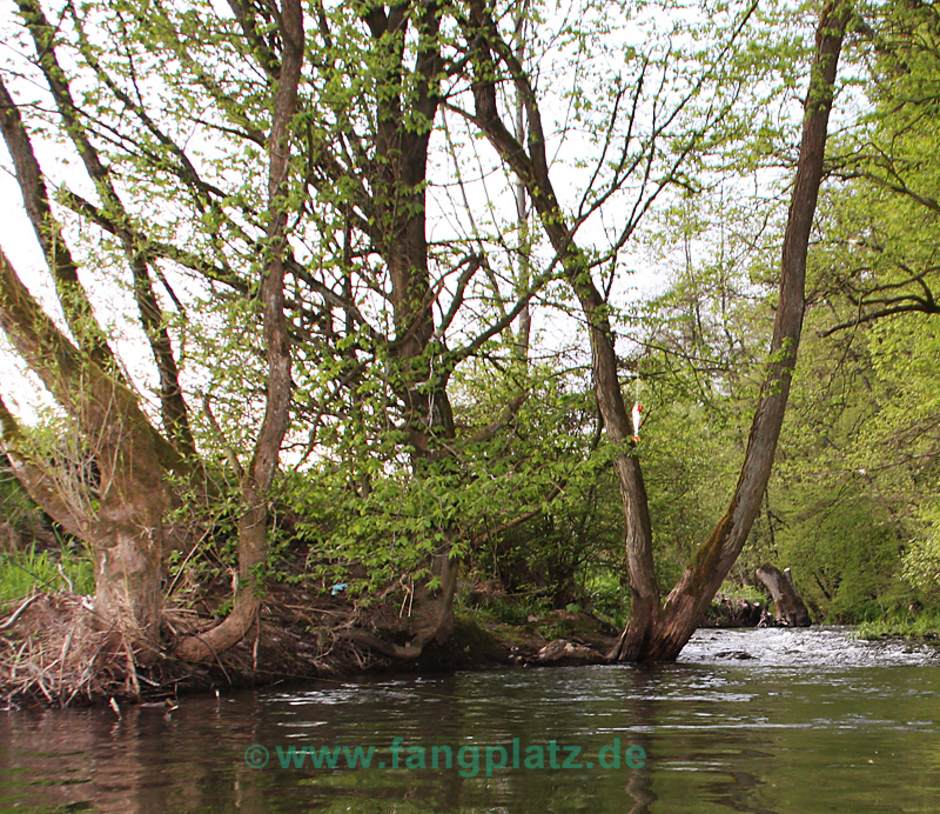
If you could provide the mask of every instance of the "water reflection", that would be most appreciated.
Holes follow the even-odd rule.
[[[500,671],[414,678],[377,678],[186,700],[170,717],[159,707],[128,709],[120,721],[108,710],[0,714],[0,810],[135,812],[289,812],[312,811],[399,812],[675,812],[934,812],[940,795],[940,731],[937,724],[940,666],[932,649],[860,643],[833,629],[801,631],[704,632],[691,645],[681,663],[656,668],[604,667]],[[376,746],[375,760],[390,762],[395,737],[410,746],[471,746],[559,743],[584,747],[582,762],[596,761],[598,752],[618,737],[622,745],[639,744],[649,757],[646,769],[503,769],[492,773],[445,770],[280,768],[274,747],[333,744]],[[258,770],[245,765],[244,753],[251,743],[271,749],[271,766]]]

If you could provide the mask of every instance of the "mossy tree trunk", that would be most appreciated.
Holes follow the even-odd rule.
[[[769,479],[796,363],[805,307],[804,290],[808,244],[822,178],[824,155],[838,61],[849,15],[849,4],[836,0],[823,7],[816,33],[816,51],[810,74],[798,162],[783,242],[779,295],[767,371],[751,429],[743,463],[731,503],[707,541],[699,549],[662,606],[650,614],[644,609],[644,624],[629,623],[609,655],[613,659],[633,661],[675,660],[698,626],[707,607],[737,559],[754,523]]]
[[[848,5],[838,0],[825,4],[817,30],[817,45],[806,102],[799,162],[784,242],[780,283],[780,301],[775,322],[767,372],[740,475],[730,507],[663,603],[655,575],[650,516],[642,472],[634,448],[634,430],[622,395],[617,356],[605,298],[591,277],[591,262],[575,240],[576,227],[567,220],[552,183],[536,91],[523,65],[502,37],[486,0],[472,0],[466,33],[472,48],[474,110],[468,115],[528,191],[543,228],[564,269],[565,276],[580,305],[588,327],[595,395],[608,437],[621,450],[614,459],[625,521],[625,552],[632,603],[631,617],[609,659],[635,661],[675,659],[697,627],[707,606],[737,558],[753,524],[770,472],[789,392],[804,314],[804,280],[808,241],[822,175],[823,159],[837,63],[849,14]],[[520,142],[501,119],[496,78],[503,72],[511,77],[524,101],[529,127],[527,143]],[[636,223],[630,222],[622,233],[621,243],[627,241]]]

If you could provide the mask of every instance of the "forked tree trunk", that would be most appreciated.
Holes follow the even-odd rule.
[[[616,351],[605,300],[593,282],[587,257],[577,245],[551,182],[545,137],[535,91],[523,66],[502,39],[496,23],[483,0],[470,0],[469,24],[465,30],[472,47],[474,112],[471,118],[527,190],[588,323],[595,393],[608,437],[622,450],[614,463],[620,487],[625,523],[626,556],[632,603],[631,619],[608,658],[626,660],[673,660],[685,645],[738,555],[754,521],[769,474],[784,413],[802,325],[807,246],[822,173],[823,157],[837,64],[848,16],[848,3],[832,0],[824,6],[816,36],[817,48],[812,67],[795,185],[784,242],[779,303],[766,379],[754,420],[738,485],[730,507],[662,606],[655,574],[647,499],[641,469],[630,445],[633,432],[620,389]],[[507,67],[524,101],[529,124],[528,142],[522,145],[500,119],[496,80]]]
[[[12,160],[25,208],[43,253],[74,342],[62,335],[34,301],[5,257],[0,256],[0,324],[21,356],[40,377],[76,425],[83,444],[96,463],[101,483],[89,490],[87,484],[66,485],[61,472],[54,478],[45,460],[32,460],[17,421],[0,403],[3,444],[10,450],[14,473],[35,501],[68,532],[85,541],[95,557],[95,618],[103,628],[117,632],[136,652],[138,661],[151,659],[158,650],[161,612],[161,560],[164,542],[163,516],[168,506],[168,491],[162,479],[167,468],[183,468],[180,454],[144,416],[94,314],[78,275],[78,269],[51,206],[48,186],[16,102],[0,81],[0,129]],[[56,54],[55,33],[37,1],[21,0],[18,9],[35,43],[37,64],[44,75],[68,133],[105,200],[119,206],[106,165],[87,136]],[[164,332],[163,351],[172,366],[172,349]],[[159,322],[157,301],[152,298],[151,318]]]
[[[737,558],[752,528],[769,478],[796,363],[805,305],[804,290],[807,249],[822,177],[825,146],[838,60],[849,15],[849,3],[835,0],[825,4],[816,33],[816,52],[810,72],[799,157],[782,252],[780,292],[767,372],[753,423],[740,475],[730,506],[661,607],[651,613],[642,606],[641,622],[629,624],[608,656],[612,659],[636,661],[675,660],[700,623],[706,609]]]

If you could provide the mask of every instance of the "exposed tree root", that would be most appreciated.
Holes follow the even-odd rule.
[[[173,654],[175,642],[213,627],[216,621],[181,608],[166,611],[163,630],[166,647],[158,653],[142,653],[116,631],[101,627],[87,598],[73,594],[40,594],[6,608],[0,618],[0,699],[6,707],[36,704],[59,707],[106,702],[113,698],[117,704],[174,697],[181,691],[218,689],[365,671],[388,665],[377,654],[339,634],[329,611],[312,606],[279,602],[275,613],[265,605],[253,629],[237,644],[203,665],[184,661]]]
[[[141,652],[116,631],[102,627],[88,598],[71,593],[38,594],[0,608],[0,701],[4,706],[110,704],[118,715],[123,704],[174,698],[182,692],[268,685],[279,682],[352,675],[389,669],[431,671],[502,665],[538,665],[603,662],[603,653],[613,642],[610,631],[590,615],[555,611],[539,623],[515,627],[496,624],[486,629],[471,619],[458,620],[453,634],[447,641],[414,648],[393,625],[398,619],[396,603],[380,603],[365,611],[347,600],[280,584],[272,586],[261,605],[259,617],[240,642],[206,662],[196,663],[178,658],[178,643],[216,628],[219,620],[190,606],[168,607],[164,614],[160,652]],[[568,626],[567,640],[553,643],[561,655],[544,651],[560,625]]]

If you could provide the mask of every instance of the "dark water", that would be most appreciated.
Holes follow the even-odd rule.
[[[839,629],[703,632],[694,639],[679,663],[650,670],[625,667],[508,670],[429,677],[322,683],[315,687],[185,699],[169,718],[160,707],[128,710],[119,722],[109,710],[0,714],[0,811],[217,812],[701,812],[940,812],[940,661],[935,650],[905,645],[856,642]],[[288,747],[375,746],[370,769],[281,768]],[[246,766],[246,749],[256,743],[269,750],[267,768]],[[432,746],[450,747],[454,768],[413,768],[432,765]],[[521,768],[511,769],[513,739],[517,739]],[[570,747],[581,747],[580,768],[563,768],[574,761]],[[634,766],[645,751],[645,768],[624,766],[627,752]],[[435,753],[440,767],[446,766],[446,748]],[[527,757],[536,765],[540,757],[546,768],[524,768]],[[549,741],[560,744],[553,760]]]

